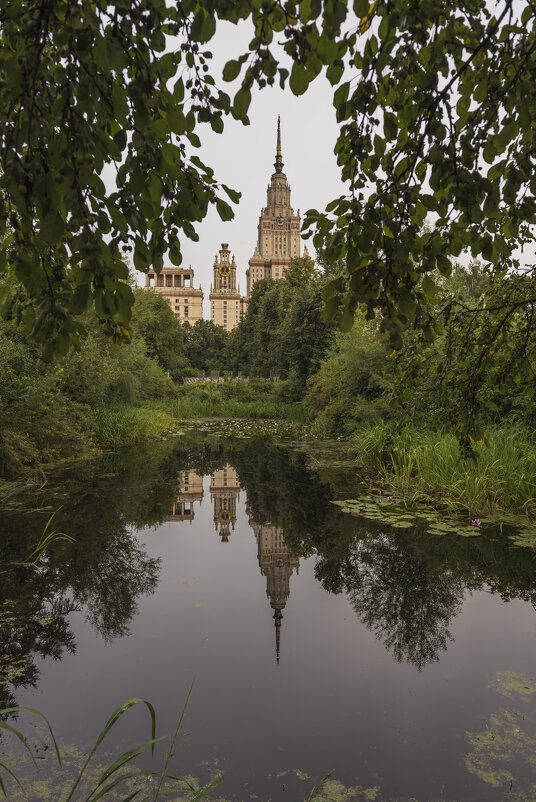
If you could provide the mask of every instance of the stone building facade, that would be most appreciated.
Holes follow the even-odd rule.
[[[194,508],[195,502],[201,503],[203,498],[203,477],[193,471],[188,471],[180,474],[179,479],[179,492],[173,505],[171,514],[168,518],[169,521],[182,521],[187,520],[191,522],[194,518],[195,512]]]
[[[234,255],[232,257],[227,243],[223,243],[219,253],[215,258],[213,269],[214,273],[210,291],[210,318],[213,323],[221,326],[227,331],[231,331],[239,322],[245,313],[247,300],[240,295],[240,285],[237,286],[236,277],[237,268]]]
[[[198,320],[203,319],[203,293],[201,287],[194,289],[194,272],[191,266],[187,269],[174,267],[164,267],[159,275],[150,270],[146,277],[145,289],[151,289],[166,299],[170,305],[173,312],[182,322],[188,322],[193,325]]]
[[[249,260],[249,266],[246,272],[247,284],[247,297],[249,298],[254,285],[258,280],[266,278],[278,279],[283,278],[292,258],[299,257],[301,248],[300,229],[301,224],[299,209],[296,214],[291,206],[291,189],[283,170],[281,141],[280,118],[278,117],[275,169],[267,189],[267,205],[262,210],[259,218],[257,243],[253,257]]]
[[[222,542],[228,542],[231,532],[235,528],[237,515],[237,505],[240,495],[240,486],[236,470],[231,465],[227,465],[223,468],[212,473],[210,483],[210,495],[214,506],[213,515],[215,530],[219,533]]]

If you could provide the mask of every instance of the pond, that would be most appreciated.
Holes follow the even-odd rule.
[[[295,443],[263,439],[192,433],[116,452],[66,468],[28,498],[3,510],[2,561],[18,561],[31,551],[53,511],[55,528],[76,538],[53,546],[39,571],[17,566],[3,570],[1,619],[1,707],[20,704],[45,712],[65,750],[67,769],[91,745],[112,710],[132,696],[150,700],[156,708],[158,733],[173,734],[191,690],[169,770],[205,782],[217,773],[223,776],[213,798],[235,802],[306,799],[316,782],[333,769],[325,797],[337,800],[536,800],[536,565],[533,549],[516,547],[500,530],[489,528],[478,537],[434,536],[423,527],[399,529],[347,514],[331,502],[363,492],[340,444],[312,452]],[[112,760],[120,749],[151,737],[147,713],[136,706],[111,731],[97,760]],[[28,771],[29,799],[61,799],[61,784],[49,749],[38,776]],[[23,715],[15,724],[31,732],[32,719]],[[35,731],[35,750],[45,750],[40,729]],[[159,743],[155,760],[162,761],[166,746]],[[27,798],[13,788],[9,799]],[[1,750],[12,749],[6,736]]]

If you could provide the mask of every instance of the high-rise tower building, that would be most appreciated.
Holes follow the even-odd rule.
[[[219,259],[217,255],[213,267],[214,272],[213,283],[210,290],[210,310],[212,322],[230,331],[238,324],[245,311],[247,300],[240,296],[240,286],[236,282],[236,274],[237,268],[234,256],[231,258],[229,247],[227,243],[223,243],[219,253]]]
[[[281,528],[270,524],[260,525],[255,523],[250,516],[249,522],[254,532],[258,547],[258,561],[262,576],[266,576],[266,594],[270,601],[270,605],[274,612],[273,616],[275,628],[276,642],[276,660],[279,664],[280,652],[281,627],[283,618],[283,611],[290,594],[290,579],[294,570],[299,574],[299,558],[294,556],[286,544],[283,533]]]
[[[280,121],[278,116],[275,169],[267,189],[267,206],[261,210],[258,226],[258,238],[254,254],[249,263],[249,267],[246,272],[247,282],[247,297],[251,295],[252,288],[258,280],[266,278],[283,278],[292,258],[300,257],[300,213],[295,213],[291,205],[291,190],[283,170]]]

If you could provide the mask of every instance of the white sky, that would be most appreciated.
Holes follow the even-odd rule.
[[[209,318],[208,296],[213,275],[213,262],[222,242],[227,242],[237,262],[237,278],[242,294],[246,292],[245,272],[256,245],[258,220],[261,210],[266,204],[266,189],[274,169],[276,142],[277,115],[281,114],[282,144],[284,171],[291,187],[291,205],[303,215],[308,208],[323,209],[332,199],[345,192],[333,150],[339,132],[332,101],[334,90],[324,76],[320,76],[302,97],[295,97],[289,89],[283,91],[277,86],[252,91],[252,101],[249,112],[250,126],[244,126],[230,117],[225,118],[224,132],[218,135],[213,132],[208,124],[196,129],[202,143],[202,148],[196,151],[203,162],[214,169],[216,179],[241,192],[243,197],[235,210],[235,220],[223,223],[215,209],[211,209],[205,221],[196,227],[200,240],[196,244],[186,238],[182,241],[183,267],[193,266],[195,287],[202,286],[204,293],[204,317]],[[245,52],[250,35],[248,31],[225,23],[208,47],[214,54],[211,72],[217,81],[225,62]],[[236,83],[223,85],[232,96],[238,87]],[[314,255],[312,241],[306,240],[308,250]],[[140,284],[144,284],[144,275],[138,274]]]

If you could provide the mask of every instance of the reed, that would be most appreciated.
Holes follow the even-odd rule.
[[[168,758],[160,771],[138,769],[129,765],[137,758],[149,750],[154,757],[154,746],[166,737],[156,737],[156,716],[153,706],[145,700],[133,698],[120,705],[110,716],[74,779],[68,780],[66,789],[55,802],[71,802],[75,799],[87,802],[96,802],[101,799],[110,800],[118,799],[117,793],[121,792],[120,798],[125,802],[134,799],[144,802],[155,802],[172,797],[182,802],[196,802],[208,797],[221,779],[218,775],[202,788],[194,787],[188,780],[167,772]],[[150,717],[150,738],[128,749],[110,764],[97,772],[97,778],[89,770],[99,748],[113,727],[126,712],[136,705],[145,705]],[[7,765],[4,757],[0,762],[0,790],[6,799],[13,798],[14,788],[18,788],[27,798],[23,784],[14,770]],[[37,716],[44,721],[54,746],[55,759],[61,769],[63,765],[61,752],[49,721],[40,711],[27,707],[14,707],[0,710],[0,716],[27,713]],[[0,719],[0,729],[17,739],[36,767],[36,760],[30,744],[23,731]],[[176,740],[182,719],[182,715],[174,739]],[[175,745],[172,739],[171,748]]]
[[[181,420],[212,417],[223,418],[282,419],[304,424],[308,419],[308,414],[302,403],[291,403],[281,400],[277,393],[277,384],[268,380],[256,379],[249,382],[230,382],[187,385],[178,388],[176,398],[147,402],[151,409],[160,409]]]
[[[91,433],[99,446],[109,447],[135,443],[152,436],[157,436],[170,429],[173,425],[173,416],[168,412],[156,405],[102,407],[97,409],[91,423]]]
[[[353,437],[361,463],[374,471],[380,480],[403,492],[420,492],[434,501],[457,504],[466,508],[471,515],[482,516],[503,512],[523,514],[531,518],[536,518],[536,437],[517,423],[491,427],[482,442],[475,445],[475,459],[462,458],[457,438],[451,434],[406,427],[398,429],[391,424],[381,423],[356,433]]]
[[[172,799],[176,802],[199,802],[213,797],[212,793],[222,780],[219,774],[202,786],[167,771],[173,756],[192,689],[191,686],[175,731],[169,740],[169,747],[161,770],[140,769],[135,766],[136,759],[149,751],[154,758],[154,746],[167,738],[156,736],[156,715],[153,706],[146,700],[134,698],[123,703],[111,714],[88,754],[83,759],[74,776],[68,775],[68,761],[63,761],[61,751],[49,721],[40,711],[27,707],[14,707],[0,710],[0,717],[7,715],[31,714],[44,722],[53,745],[53,760],[59,766],[60,778],[55,786],[54,802],[72,802],[76,799],[85,802],[97,802],[103,800],[128,802],[135,799],[139,802],[158,802],[165,799]],[[147,740],[128,749],[107,766],[96,765],[96,756],[100,746],[115,725],[127,711],[138,705],[144,706],[149,714],[150,724],[150,736]],[[0,791],[6,799],[20,799],[19,791],[27,800],[27,790],[15,770],[9,766],[5,751],[0,761]],[[31,744],[22,730],[0,719],[0,731],[10,735],[20,743],[37,770],[38,766]],[[334,772],[330,772],[321,779],[308,796],[306,802],[328,802],[332,798],[326,785]]]

